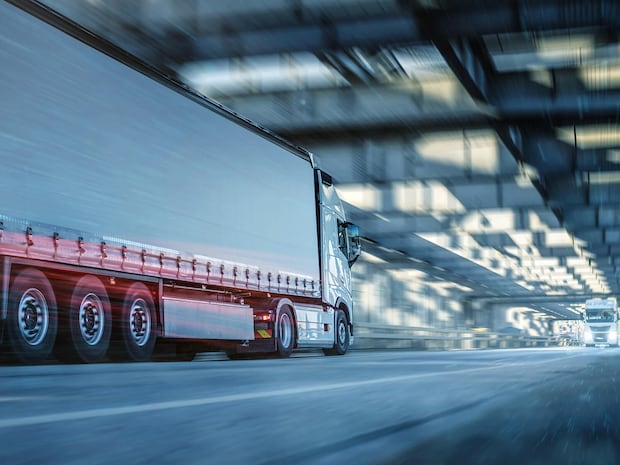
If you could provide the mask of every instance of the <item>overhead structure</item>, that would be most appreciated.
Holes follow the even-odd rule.
[[[620,293],[620,5],[611,0],[310,0],[212,1],[134,0],[87,1],[45,0],[48,5],[257,122],[316,152],[350,206],[352,219],[361,226],[374,254],[469,287],[473,296],[503,302],[523,302],[559,317],[576,317],[571,302]]]

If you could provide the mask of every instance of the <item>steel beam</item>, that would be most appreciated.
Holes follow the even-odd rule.
[[[467,95],[461,95],[453,100],[439,100],[431,95],[426,95],[421,88],[404,81],[396,84],[371,87],[362,86],[324,89],[301,89],[297,91],[271,93],[238,97],[217,97],[221,103],[276,131],[295,139],[313,136],[324,139],[332,133],[340,137],[344,135],[400,134],[416,132],[424,128],[488,127],[488,117]],[[454,81],[446,85],[459,86]]]
[[[179,50],[183,60],[189,49],[195,60],[304,51],[316,52],[361,47],[393,46],[424,41],[469,39],[493,34],[575,28],[602,27],[616,31],[620,25],[620,8],[613,0],[575,0],[568,2],[553,0],[535,2],[523,0],[512,1],[500,0],[493,2],[443,1],[438,4],[443,8],[428,8],[417,2],[388,2],[381,8],[363,7],[341,8],[339,2],[320,2],[315,5],[311,2],[292,2],[283,6],[283,2],[263,5],[259,9],[217,8],[200,8],[201,3],[192,2],[182,8],[170,0],[151,1],[132,2],[130,7],[116,1],[111,8],[99,7],[102,14],[109,14],[115,8],[119,9],[128,26],[124,32],[127,36],[133,30],[150,28],[159,38],[158,46],[165,46],[166,39],[183,33],[186,43],[185,50]],[[66,1],[46,0],[48,4],[65,6]]]
[[[569,1],[553,0],[530,1],[526,0],[499,0],[491,2],[482,2],[478,0],[449,0],[440,2],[440,8],[430,9],[418,8],[415,14],[420,26],[422,36],[432,40],[436,38],[446,39],[479,37],[485,35],[522,32],[595,27],[605,27],[616,31],[620,25],[620,6],[614,0],[573,0]]]

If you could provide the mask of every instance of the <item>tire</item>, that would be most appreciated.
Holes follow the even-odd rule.
[[[85,363],[95,363],[104,360],[109,348],[112,329],[112,318],[111,305],[105,286],[97,276],[87,275],[80,278],[74,287],[69,305],[68,326],[69,341],[60,345],[57,351],[59,358],[69,361],[75,361]]]
[[[341,310],[337,310],[335,319],[336,323],[335,328],[335,342],[333,347],[329,349],[324,349],[324,353],[327,355],[343,355],[347,352],[350,342],[350,336],[348,328],[348,324],[345,313]]]
[[[151,360],[156,341],[155,322],[155,305],[150,291],[144,283],[136,282],[129,287],[125,294],[120,314],[120,318],[117,322],[116,329],[117,339],[111,352],[111,356],[116,359],[143,362]]]
[[[283,307],[278,314],[276,322],[276,354],[282,358],[286,358],[290,356],[294,348],[295,330],[294,320],[290,310],[288,307]]]
[[[11,283],[9,294],[8,311],[6,324],[8,345],[12,353],[20,362],[29,364],[42,362],[52,354],[57,333],[58,323],[56,298],[52,287],[48,279],[41,271],[32,268],[28,268],[21,271]]]

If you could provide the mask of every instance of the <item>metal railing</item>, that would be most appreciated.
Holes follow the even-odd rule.
[[[497,332],[451,329],[438,329],[422,327],[398,326],[369,323],[357,323],[354,328],[355,342],[352,349],[401,349],[438,350],[467,349],[516,348],[558,346],[557,337],[535,336],[516,334],[510,334]]]

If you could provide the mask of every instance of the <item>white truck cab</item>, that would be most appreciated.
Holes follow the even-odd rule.
[[[583,341],[586,346],[618,346],[618,312],[616,298],[610,298],[608,299],[590,299],[586,301],[584,315],[583,313],[584,323],[584,328]]]

